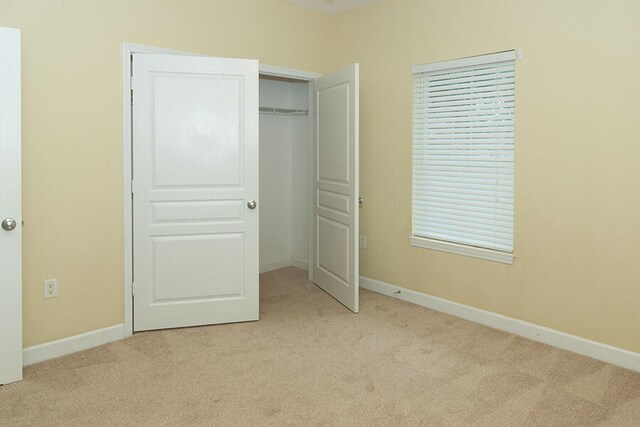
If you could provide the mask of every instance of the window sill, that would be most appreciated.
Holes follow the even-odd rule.
[[[473,257],[506,264],[513,264],[514,256],[512,253],[503,252],[489,249],[485,249],[461,244],[414,236],[410,236],[409,240],[412,245],[418,247],[437,250],[455,254]]]

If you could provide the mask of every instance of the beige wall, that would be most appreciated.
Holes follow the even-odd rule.
[[[123,319],[122,156],[121,130],[120,49],[124,41],[220,56],[256,58],[268,64],[321,72],[326,64],[328,16],[313,12],[276,0],[145,0],[0,0],[0,25],[21,28],[23,48],[23,125],[24,297],[24,345],[29,346],[120,323]],[[41,281],[51,276],[59,279],[59,298],[44,301]]]
[[[333,33],[339,50],[335,65],[361,62],[361,191],[367,202],[361,212],[361,233],[368,235],[368,248],[361,252],[361,271],[363,275],[638,352],[640,348],[640,170],[640,138],[637,125],[640,121],[640,32],[638,28],[640,2],[609,0],[385,0],[337,17]],[[516,89],[516,167],[515,264],[511,266],[409,246],[411,191],[411,65],[505,50],[521,47],[524,59],[517,62]]]
[[[122,322],[122,238],[120,44],[127,41],[220,56],[257,58],[269,64],[321,72],[354,61],[361,62],[361,186],[367,203],[361,211],[362,232],[368,235],[368,249],[361,253],[361,272],[367,276],[628,349],[640,352],[640,224],[639,169],[636,165],[640,150],[637,128],[640,93],[640,33],[637,29],[639,1],[559,0],[384,0],[337,17],[315,13],[275,0],[164,0],[0,0],[0,25],[23,29],[23,79],[24,315],[25,347]],[[517,63],[516,260],[512,266],[411,247],[407,241],[410,231],[411,65],[509,49],[520,46],[525,58]],[[42,279],[58,277],[60,297],[43,301]]]

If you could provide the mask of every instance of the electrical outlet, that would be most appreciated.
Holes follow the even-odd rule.
[[[54,298],[58,296],[58,286],[57,279],[53,278],[55,279],[48,279],[44,280],[44,299]]]
[[[363,235],[359,236],[359,247],[362,249],[366,249],[367,247],[367,237],[366,235]]]

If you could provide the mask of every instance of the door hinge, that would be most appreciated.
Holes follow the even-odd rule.
[[[131,183],[131,193],[133,196],[134,192],[134,181],[132,178]]]
[[[133,107],[134,99],[134,77],[132,76],[130,76],[130,96],[131,104]]]
[[[132,281],[131,288],[131,295],[133,296],[135,295],[134,288],[134,284]]]

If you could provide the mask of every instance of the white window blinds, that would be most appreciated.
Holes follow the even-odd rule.
[[[515,90],[515,51],[500,53],[413,67],[414,84],[413,113],[413,236],[505,252],[513,252],[514,172],[514,112]]]

